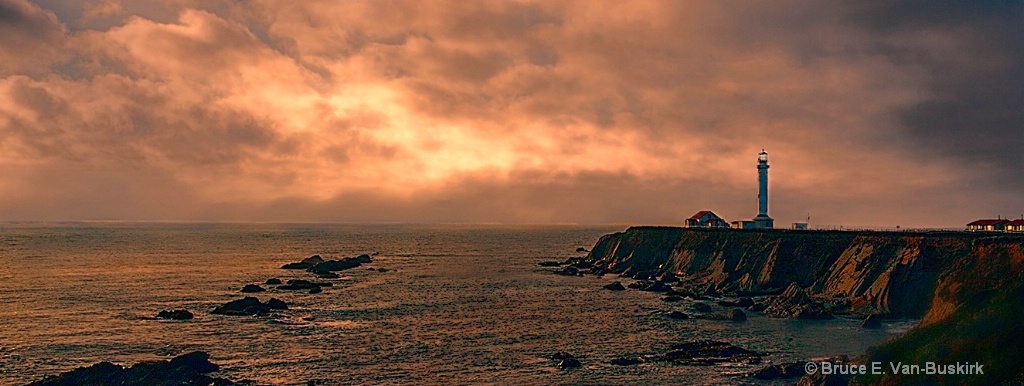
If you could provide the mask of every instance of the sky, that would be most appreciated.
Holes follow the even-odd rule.
[[[699,210],[711,209],[731,222],[757,215],[757,154],[764,148],[770,155],[770,213],[781,227],[810,218],[811,226],[959,227],[978,218],[1021,217],[1024,209],[1024,6],[1021,2],[861,1],[550,1],[0,0],[0,221],[249,221],[386,223],[677,224]]]

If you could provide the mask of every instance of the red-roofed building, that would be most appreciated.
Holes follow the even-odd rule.
[[[975,231],[1001,231],[1006,229],[1006,225],[1010,223],[1010,220],[1000,219],[981,219],[967,224],[968,230]]]
[[[726,221],[712,212],[707,210],[698,212],[686,220],[686,226],[692,228],[728,228],[729,226]]]
[[[1013,220],[1004,225],[1007,231],[1024,232],[1024,219],[1016,219],[1018,220]]]

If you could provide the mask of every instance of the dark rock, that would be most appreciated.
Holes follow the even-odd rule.
[[[311,288],[310,288],[308,292],[310,294],[315,294],[320,293],[322,292],[322,288],[318,286],[315,287]]]
[[[256,297],[244,297],[246,298],[234,300],[214,309],[211,313],[220,315],[239,316],[264,315],[269,313],[273,310],[278,310],[287,309],[287,305],[282,301],[272,298],[266,303],[261,303]]]
[[[285,302],[275,298],[270,298],[265,304],[271,309],[281,310],[285,310],[288,309],[288,305]]]
[[[584,258],[580,257],[574,257],[566,260],[563,264],[565,265],[569,265],[577,267],[577,269],[588,269],[594,267],[592,263]]]
[[[570,265],[560,270],[554,271],[554,273],[565,276],[582,276],[582,274],[577,267]]]
[[[278,278],[269,278],[271,279],[267,279],[265,283],[267,285],[278,285],[282,284],[282,281]]]
[[[376,271],[382,273],[390,271],[386,268],[380,267],[381,268],[377,268]]]
[[[641,280],[629,284],[628,288],[633,288],[638,289],[643,291],[658,292],[667,292],[673,289],[670,285],[660,282],[648,280]]]
[[[562,263],[557,261],[546,261],[538,263],[539,266],[546,267],[557,267],[562,265]]]
[[[253,315],[259,313],[259,308],[263,306],[257,298],[253,297],[244,297],[246,298],[230,301],[219,307],[215,308],[212,312],[213,314],[230,315],[240,316],[245,315]]]
[[[561,360],[573,358],[575,356],[567,352],[561,351],[551,355],[550,358],[554,360]]]
[[[711,314],[704,316],[708,319],[715,320],[721,320],[737,322],[742,322],[747,320],[746,314],[742,311],[738,309],[731,309],[724,313],[719,313]]]
[[[242,288],[240,292],[245,293],[251,293],[262,292],[266,290],[262,287],[258,285],[254,284],[247,284],[242,287]]]
[[[689,319],[689,315],[685,313],[678,311],[672,311],[667,314],[669,318],[681,320]]]
[[[319,278],[331,279],[332,278],[338,278],[341,276],[336,273],[328,271],[311,271],[313,274]]]
[[[286,285],[280,286],[276,288],[283,290],[307,290],[311,289],[315,287],[321,287],[320,283],[314,283],[306,280],[298,279],[293,280],[289,280]]]
[[[30,386],[98,385],[233,385],[232,381],[225,379],[211,377],[205,374],[218,370],[219,366],[209,361],[209,353],[198,351],[179,356],[167,361],[156,361],[139,363],[127,368],[107,362],[101,362],[88,367],[83,367],[38,381],[31,383]]]
[[[745,308],[753,306],[756,303],[750,298],[745,297],[737,299],[727,299],[719,301],[718,304],[724,307],[736,307]]]
[[[882,328],[882,315],[878,314],[873,314],[867,316],[863,321],[861,325],[862,328],[871,329],[878,329]]]
[[[661,300],[667,302],[677,302],[683,300],[683,298],[679,296],[666,296],[661,299]]]
[[[590,252],[584,247],[578,247],[576,250],[576,252]]]
[[[571,358],[567,358],[562,360],[557,364],[557,368],[560,369],[578,368],[581,367],[581,363],[577,359]]]
[[[625,366],[636,365],[642,363],[642,360],[638,358],[622,357],[610,360],[610,364],[615,365]]]
[[[671,273],[667,272],[666,272],[657,277],[657,281],[665,283],[675,283],[680,281],[680,279],[675,275]]]
[[[805,363],[793,362],[791,363],[777,364],[769,365],[758,370],[751,374],[752,377],[761,380],[767,380],[784,379],[800,377],[806,374],[804,367]]]
[[[604,286],[602,288],[610,290],[615,291],[621,291],[625,290],[625,287],[618,281],[616,281],[611,283]]]
[[[160,311],[156,316],[156,318],[168,319],[179,320],[186,320],[193,319],[194,315],[190,312],[186,310],[183,309],[179,310],[173,310],[169,311],[165,310]]]
[[[320,255],[314,255],[304,259],[300,262],[294,263],[290,263],[286,264],[281,267],[283,269],[309,269],[324,261]]]
[[[701,340],[672,345],[671,350],[660,358],[663,360],[683,364],[693,364],[704,365],[725,362],[739,362],[743,361],[752,363],[760,361],[760,354],[730,344],[725,342],[705,340]]]
[[[327,272],[340,271],[359,267],[362,263],[360,258],[346,258],[348,259],[336,260],[332,260],[324,261],[307,269],[312,272]],[[369,255],[361,255],[366,256],[368,260]]]
[[[747,317],[745,313],[741,310],[737,309],[733,309],[727,312],[728,320],[739,322],[746,321]]]
[[[372,259],[370,255],[366,254],[362,254],[352,259],[362,264],[368,264],[372,263]]]
[[[712,311],[712,309],[710,305],[704,303],[696,302],[689,306],[694,310],[700,312],[707,313]]]
[[[747,310],[753,312],[761,312],[765,310],[768,306],[766,303],[756,303],[747,308]]]
[[[812,304],[808,305],[797,307],[795,312],[793,312],[793,316],[800,319],[819,320],[823,320],[834,319],[834,317],[828,309],[819,304]]]

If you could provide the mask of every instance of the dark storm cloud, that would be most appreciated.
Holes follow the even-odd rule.
[[[919,66],[929,77],[930,97],[897,112],[913,151],[931,157],[950,157],[980,170],[995,170],[996,179],[989,181],[992,185],[1018,189],[1024,187],[1024,115],[1024,29],[1024,3],[1007,1],[965,2],[934,2],[906,1],[861,5],[852,18],[880,37],[880,48],[895,60]],[[941,46],[928,50],[906,45],[899,37],[908,35],[932,35],[938,38],[954,36],[965,41],[953,46]]]
[[[51,62],[62,56],[61,50],[64,44],[65,32],[63,26],[52,12],[46,11],[28,2],[21,0],[0,0],[0,68],[0,76],[22,73],[37,74],[44,72]]]

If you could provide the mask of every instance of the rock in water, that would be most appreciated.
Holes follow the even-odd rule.
[[[615,281],[602,287],[606,289],[614,291],[621,291],[625,290],[625,287],[619,281]]]
[[[251,293],[262,292],[266,290],[262,287],[258,285],[254,284],[247,284],[245,285],[244,285],[240,292],[245,293]]]
[[[882,328],[882,315],[878,314],[873,314],[867,316],[864,320],[861,325],[862,328],[871,329],[878,329]]]
[[[298,279],[294,280],[289,280],[286,285],[280,286],[276,288],[284,290],[307,290],[311,289],[315,287],[320,287],[320,284],[311,282],[307,280]]]
[[[562,369],[576,368],[581,367],[581,363],[577,359],[571,358],[561,360],[557,365],[557,368]]]
[[[300,262],[294,263],[290,263],[286,264],[281,267],[283,269],[308,269],[313,267],[318,264],[323,263],[324,261],[321,256],[317,254],[304,259]]]
[[[704,303],[696,302],[691,305],[692,309],[699,312],[707,313],[712,311],[712,309],[710,305]]]
[[[689,315],[685,313],[678,311],[671,311],[666,315],[670,318],[680,320],[684,320],[689,319]]]
[[[551,355],[550,358],[554,360],[561,360],[573,358],[575,356],[567,352],[561,351]]]
[[[287,304],[279,300],[271,298],[267,303],[261,303],[256,297],[244,297],[246,298],[234,300],[214,309],[211,313],[220,315],[239,316],[264,315],[269,313],[273,310],[278,310],[287,309]]]
[[[546,267],[557,267],[562,265],[562,263],[558,261],[545,261],[538,263],[539,266]]]
[[[732,321],[737,322],[747,321],[747,315],[742,311],[738,309],[731,309],[727,314],[727,318]]]
[[[169,311],[165,310],[159,312],[156,316],[156,318],[168,319],[179,320],[186,320],[193,319],[194,315],[190,312],[186,310],[183,309],[179,310],[173,310]]]
[[[805,363],[794,362],[792,363],[776,364],[767,366],[756,371],[751,376],[757,379],[764,380],[770,380],[791,378],[800,377],[806,374],[804,367]]]
[[[282,281],[278,278],[269,278],[271,279],[267,279],[265,283],[267,285],[278,285],[282,284]]]
[[[219,366],[209,361],[209,353],[197,351],[178,356],[168,361],[156,361],[139,363],[127,368],[107,362],[101,362],[88,367],[83,367],[35,382],[29,386],[99,385],[233,385],[232,381],[225,379],[211,377],[205,374],[218,370]]]
[[[288,305],[284,302],[280,300],[275,298],[271,298],[265,303],[270,309],[284,310],[288,309]]]
[[[753,300],[747,297],[736,299],[730,299],[722,300],[718,302],[719,305],[725,307],[736,307],[745,308],[753,306],[755,304]]]
[[[613,365],[627,366],[632,365],[636,365],[642,363],[642,360],[638,358],[620,357],[621,358],[616,358],[608,362]]]
[[[676,344],[671,347],[671,351],[662,356],[662,360],[682,364],[688,364],[705,365],[724,362],[758,362],[760,359],[760,354],[730,344],[725,342],[705,340],[699,340]]]

